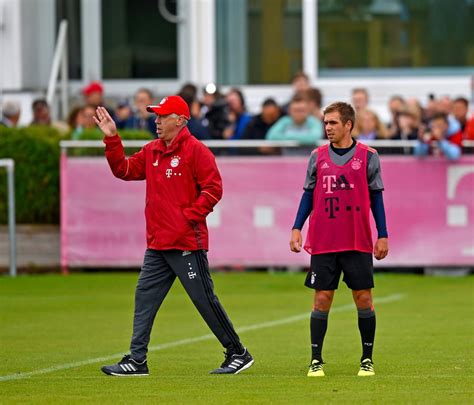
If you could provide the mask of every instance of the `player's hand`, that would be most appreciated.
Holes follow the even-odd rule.
[[[291,233],[290,246],[290,250],[297,253],[301,251],[302,243],[302,238],[301,231],[297,229],[293,229]]]
[[[104,134],[104,135],[109,137],[117,134],[116,125],[112,118],[108,112],[104,107],[99,106],[96,110],[96,116],[93,117],[97,125]]]
[[[377,260],[381,260],[383,259],[387,256],[388,252],[388,238],[379,238],[375,244],[374,251],[374,255]]]

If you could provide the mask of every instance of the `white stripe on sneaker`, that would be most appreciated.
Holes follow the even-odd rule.
[[[252,360],[240,369],[235,372],[235,374],[241,373],[240,372],[245,370],[252,366],[252,365],[254,362],[254,360]]]
[[[114,376],[123,377],[134,377],[149,376],[149,374],[147,373],[139,373],[141,374],[134,373],[126,373],[128,374],[120,373],[115,373],[111,372],[110,374]]]
[[[120,364],[120,366],[122,369],[122,370],[126,372],[127,371],[128,371],[125,365],[124,364]]]
[[[133,371],[137,371],[137,369],[133,366],[134,365],[130,363],[128,364],[129,366],[132,370]]]

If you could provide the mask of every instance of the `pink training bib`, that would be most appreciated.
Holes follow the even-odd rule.
[[[331,160],[329,154],[329,145],[325,145],[318,148],[318,158],[316,164],[317,173],[316,184],[314,191],[313,210],[310,217],[308,234],[304,249],[311,254],[317,254],[353,250],[364,252],[373,252],[373,247],[370,224],[370,201],[367,177],[367,146],[357,142],[354,156],[344,166],[337,166]]]

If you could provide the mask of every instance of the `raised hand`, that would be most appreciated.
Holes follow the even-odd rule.
[[[104,135],[109,137],[113,136],[117,134],[116,124],[106,109],[106,108],[98,106],[96,110],[96,116],[93,117],[97,125],[104,134]]]

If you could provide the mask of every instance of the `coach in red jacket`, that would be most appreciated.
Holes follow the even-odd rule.
[[[136,290],[133,334],[131,342],[131,353],[116,364],[102,367],[102,371],[109,375],[148,375],[146,355],[155,315],[177,276],[198,310],[212,331],[226,349],[226,357],[222,365],[210,373],[219,374],[236,374],[250,367],[254,360],[242,344],[232,324],[214,292],[207,260],[208,236],[206,217],[222,197],[222,180],[213,155],[210,150],[193,136],[186,127],[190,115],[189,108],[183,99],[177,95],[163,98],[159,105],[148,107],[148,111],[155,113],[158,139],[146,144],[142,150],[127,158],[114,122],[104,107],[97,107],[95,121],[105,136],[105,153],[113,174],[122,180],[146,180],[146,205],[145,212],[147,231],[147,247]]]

